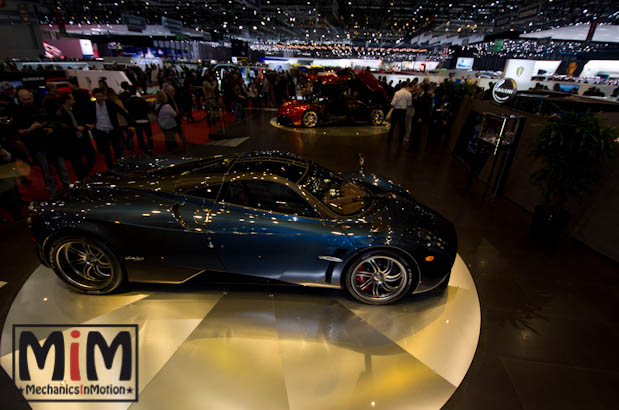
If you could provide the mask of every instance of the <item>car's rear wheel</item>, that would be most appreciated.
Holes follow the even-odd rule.
[[[383,110],[381,109],[373,109],[370,114],[370,121],[371,125],[377,126],[382,124],[384,122],[385,118],[385,114]]]
[[[49,259],[56,274],[65,282],[70,285],[73,289],[83,293],[96,294],[110,293],[119,287],[123,281],[123,271],[119,260],[110,248],[98,240],[81,236],[67,236],[56,240],[51,247]]]
[[[311,128],[315,127],[318,123],[319,118],[317,112],[312,110],[308,110],[306,111],[305,111],[302,117],[302,123],[304,127]]]
[[[364,303],[376,305],[388,304],[399,300],[410,292],[414,277],[410,264],[396,253],[386,250],[378,250],[363,254],[352,261],[344,277],[346,290],[357,300]]]

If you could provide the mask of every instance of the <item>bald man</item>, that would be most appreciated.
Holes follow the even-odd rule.
[[[29,91],[25,89],[20,89],[17,94],[19,105],[15,110],[14,119],[14,124],[18,132],[19,137],[24,141],[33,159],[41,168],[46,188],[53,196],[58,190],[56,182],[51,173],[50,164],[54,166],[61,180],[62,184],[65,189],[69,187],[70,182],[62,151],[62,147],[59,141],[55,141],[53,137],[53,130],[48,125],[47,120],[42,114],[41,107],[35,104],[33,94]]]

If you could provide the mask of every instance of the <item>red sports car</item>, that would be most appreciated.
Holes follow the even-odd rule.
[[[357,123],[368,123],[372,125],[381,125],[385,118],[387,103],[387,94],[372,74],[366,71],[360,71],[356,73],[350,70],[343,70],[335,76],[322,76],[315,83],[314,95],[307,100],[294,100],[284,103],[277,112],[277,120],[279,124],[302,126],[312,128],[318,125],[343,121],[351,121]]]

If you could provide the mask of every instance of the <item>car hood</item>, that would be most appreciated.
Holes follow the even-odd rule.
[[[294,100],[283,103],[278,110],[277,114],[282,115],[289,115],[299,111],[304,111],[313,107],[316,107],[312,104],[305,102]]]
[[[406,248],[407,244],[415,243],[422,244],[426,247],[444,251],[455,251],[457,244],[456,232],[452,223],[433,210],[413,199],[407,199],[394,195],[388,195],[384,197],[376,198],[374,204],[374,211],[365,216],[354,221],[348,220],[354,224],[343,224],[344,231],[355,245],[359,247],[382,245],[391,245]]]

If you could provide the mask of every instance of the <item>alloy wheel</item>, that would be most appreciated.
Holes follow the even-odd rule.
[[[369,302],[378,303],[386,303],[397,298],[401,295],[409,279],[409,272],[399,260],[390,256],[380,255],[374,255],[370,257],[362,260],[352,269],[352,273],[349,277],[350,283],[350,288],[359,299]]]
[[[76,287],[87,291],[91,290],[96,291],[104,288],[111,283],[114,275],[114,266],[110,257],[106,251],[99,246],[86,240],[77,240],[64,241],[55,251],[55,265],[61,276],[71,284]]]
[[[312,111],[308,111],[304,113],[303,118],[303,125],[306,127],[311,128],[316,126],[318,122],[318,116],[316,112]]]
[[[385,116],[384,112],[379,109],[377,109],[372,111],[371,116],[371,121],[372,125],[380,125],[384,122]]]

